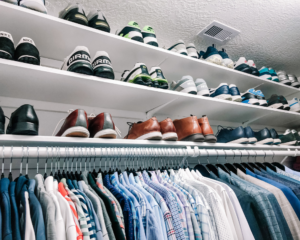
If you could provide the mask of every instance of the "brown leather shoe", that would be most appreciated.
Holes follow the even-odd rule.
[[[173,122],[175,126],[179,141],[186,141],[203,142],[204,140],[204,136],[203,136],[201,128],[198,122],[198,120],[196,116],[192,116],[182,119],[178,120],[174,120]]]
[[[148,120],[144,122],[132,123],[134,124],[130,125],[131,127],[128,134],[126,135],[124,139],[128,139],[147,140],[160,140],[162,139],[162,135],[161,130],[159,123],[156,118],[157,117],[153,117]]]
[[[178,137],[177,132],[176,134],[176,129],[174,125],[172,120],[169,118],[167,118],[159,123],[160,125],[162,136],[162,140],[173,141],[177,141]]]
[[[89,137],[88,125],[88,121],[86,112],[84,110],[78,109],[70,113],[67,118],[66,118],[64,123],[59,131],[56,135],[56,136],[69,137]]]
[[[214,135],[213,131],[209,123],[208,119],[206,115],[203,115],[202,118],[198,119],[198,121],[202,130],[203,134],[205,139],[204,140],[205,142],[214,143],[218,140],[217,139]]]
[[[116,132],[114,123],[110,114],[105,112],[101,113],[96,116],[97,117],[91,116],[88,118],[89,124],[88,131],[89,129],[90,134],[90,138],[114,138],[114,140],[117,136],[117,132]]]

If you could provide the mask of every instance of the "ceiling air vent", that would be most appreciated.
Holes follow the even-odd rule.
[[[203,37],[208,40],[217,43],[225,43],[231,39],[236,36],[240,33],[240,31],[224,24],[217,21],[214,21],[202,30],[200,32],[198,35]]]

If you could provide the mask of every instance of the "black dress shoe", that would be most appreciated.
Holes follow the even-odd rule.
[[[25,104],[20,107],[12,113],[10,119],[6,132],[7,134],[24,135],[38,135],[39,120],[34,109],[32,105]]]
[[[0,108],[0,134],[4,134],[5,132],[4,133],[5,121],[5,116],[3,111],[1,107]]]

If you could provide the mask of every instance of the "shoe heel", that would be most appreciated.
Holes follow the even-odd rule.
[[[20,135],[38,135],[38,124],[33,123],[29,122],[20,122],[18,123],[13,125],[12,129],[11,134]]]

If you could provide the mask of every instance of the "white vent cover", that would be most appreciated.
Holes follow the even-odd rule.
[[[200,32],[198,35],[203,37],[213,42],[220,43],[225,43],[231,39],[236,36],[240,33],[240,31],[224,24],[217,21],[214,21],[202,30]]]

